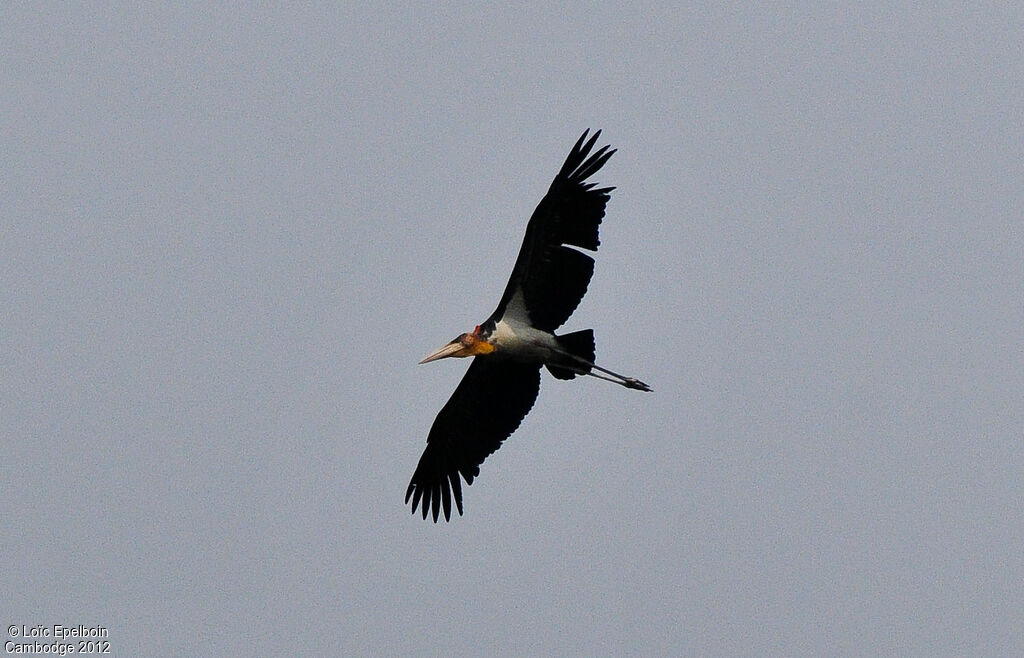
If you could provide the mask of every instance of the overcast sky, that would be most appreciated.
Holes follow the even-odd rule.
[[[342,654],[443,655],[1021,655],[1024,650],[1024,16],[1018,3],[944,3],[937,9],[873,3],[799,3],[788,8],[646,8],[618,3],[572,8],[373,3],[326,9],[40,3],[0,9],[0,437],[2,629],[21,624],[105,626],[115,656]],[[402,500],[431,423],[469,364],[453,360],[417,367],[422,356],[488,317],[503,289],[530,214],[583,128],[620,150],[594,180],[613,187],[590,293],[563,330],[596,329],[599,363],[652,384],[647,395],[595,380],[557,381],[545,374],[535,409],[465,491],[466,516],[436,525],[413,516]]]

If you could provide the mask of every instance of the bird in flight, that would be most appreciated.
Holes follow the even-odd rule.
[[[616,152],[607,145],[590,154],[601,131],[588,138],[589,129],[582,134],[529,221],[524,240],[503,295],[495,311],[471,332],[462,334],[422,360],[421,364],[449,357],[476,357],[451,397],[438,414],[428,434],[427,444],[405,494],[406,504],[411,498],[414,515],[420,506],[424,520],[431,513],[435,524],[442,509],[445,519],[450,521],[453,498],[460,516],[463,512],[461,476],[469,486],[479,474],[479,466],[516,430],[533,405],[539,392],[541,366],[557,379],[567,380],[586,374],[644,392],[652,389],[637,378],[623,376],[596,365],[593,329],[558,335],[554,333],[573,313],[586,291],[594,270],[594,259],[578,249],[596,251],[599,245],[598,231],[612,187],[597,188],[587,181]]]

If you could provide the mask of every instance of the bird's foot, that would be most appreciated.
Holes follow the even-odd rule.
[[[653,389],[643,382],[635,378],[629,377],[625,377],[622,384],[628,388],[648,392],[652,392]]]

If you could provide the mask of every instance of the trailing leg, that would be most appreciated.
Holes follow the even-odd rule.
[[[624,376],[602,367],[594,364],[595,354],[593,330],[588,329],[557,337],[559,347],[555,351],[569,362],[552,367],[549,363],[548,368],[555,377],[562,379],[570,379],[577,375],[587,375],[622,385],[627,388],[649,392],[653,390],[645,383],[635,378]],[[595,370],[603,374],[598,374]]]

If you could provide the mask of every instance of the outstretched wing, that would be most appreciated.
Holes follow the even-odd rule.
[[[475,358],[461,382],[437,416],[429,433],[426,447],[410,482],[405,499],[407,503],[412,499],[413,514],[420,505],[424,520],[431,511],[436,523],[442,506],[446,520],[450,520],[452,496],[460,515],[463,511],[460,475],[470,485],[479,473],[479,466],[515,431],[534,404],[539,390],[540,364],[523,363],[494,356]]]
[[[491,317],[495,322],[505,315],[509,303],[519,292],[528,317],[520,319],[539,329],[553,331],[563,324],[575,310],[586,291],[593,273],[594,259],[574,247],[596,251],[599,245],[598,231],[612,187],[594,189],[596,184],[585,180],[598,171],[615,152],[606,145],[591,155],[589,154],[600,134],[600,129],[587,141],[588,130],[582,134],[529,221],[523,243],[509,281],[499,304]],[[516,305],[515,312],[525,310]]]

